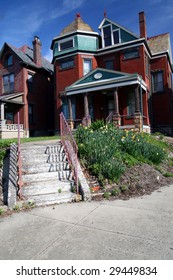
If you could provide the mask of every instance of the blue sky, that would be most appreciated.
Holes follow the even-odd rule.
[[[42,55],[51,60],[52,54],[50,48],[51,43],[53,38],[58,36],[62,29],[74,20],[77,12],[80,12],[82,18],[87,23],[97,32],[99,25],[103,18],[105,8],[108,16],[107,17],[112,20],[129,29],[133,32],[139,35],[138,12],[145,11],[147,22],[147,36],[152,36],[163,33],[170,32],[171,38],[171,44],[173,49],[173,0],[153,0],[149,1],[139,0],[87,0],[32,0],[28,1],[18,0],[5,0],[1,2],[0,17],[0,49],[3,45],[6,42],[18,47],[25,45],[32,47],[32,42],[34,35],[39,36],[42,43]]]

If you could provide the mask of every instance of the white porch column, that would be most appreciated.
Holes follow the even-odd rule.
[[[6,123],[5,122],[4,115],[5,117],[4,106],[5,104],[4,103],[0,103],[0,122],[2,125]]]

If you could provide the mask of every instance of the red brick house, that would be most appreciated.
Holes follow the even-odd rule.
[[[41,56],[41,43],[38,37],[35,35],[33,42],[33,49],[27,46],[24,46],[20,48],[13,47],[12,45],[6,43],[4,44],[0,53],[0,138],[10,138],[17,137],[18,111],[19,113],[21,128],[21,137],[35,136],[40,135],[47,135],[50,131],[54,130],[54,126],[53,83],[53,65]]]
[[[59,129],[58,117],[60,112],[63,111],[72,128],[77,126],[85,116],[88,120],[105,119],[112,119],[116,126],[123,128],[135,128],[149,132],[151,131],[163,130],[169,134],[173,134],[173,111],[172,78],[172,57],[169,33],[164,34],[149,38],[147,36],[145,15],[142,11],[139,15],[139,20],[140,36],[136,35],[124,27],[109,19],[105,16],[99,27],[99,33],[95,32],[89,25],[84,22],[79,13],[72,23],[63,29],[59,36],[53,39],[51,47],[53,51],[53,58],[55,78],[55,89],[56,129]]]

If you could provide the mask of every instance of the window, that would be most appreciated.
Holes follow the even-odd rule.
[[[120,30],[118,29],[112,31],[112,26],[110,25],[103,27],[103,31],[102,29],[103,35],[103,43],[104,47],[111,46],[111,45],[120,43]]]
[[[34,122],[33,109],[34,106],[30,104],[29,103],[28,108],[29,122],[29,124],[33,124]]]
[[[32,73],[28,73],[28,91],[31,92],[33,91],[33,74]]]
[[[73,39],[71,39],[66,41],[60,42],[59,47],[60,47],[60,51],[66,50],[72,48],[73,48]]]
[[[114,100],[113,99],[109,99],[107,105],[107,115],[108,115],[112,112],[114,112]]]
[[[92,60],[90,59],[84,59],[83,64],[83,74],[85,75],[91,71],[92,69]]]
[[[13,58],[11,54],[7,54],[9,55],[6,55],[4,65],[4,66],[8,67],[6,66],[11,66],[13,62]]]
[[[3,93],[9,93],[14,91],[14,74],[11,74],[3,76]]]
[[[106,47],[112,45],[111,34],[111,26],[107,26],[103,28],[103,32],[104,42],[104,46]]]
[[[145,72],[147,77],[149,77],[149,72],[150,74],[149,67],[149,58],[145,53]]]
[[[105,68],[107,69],[114,70],[114,61],[112,60],[107,60],[109,61],[105,61]]]
[[[113,30],[113,34],[114,44],[118,44],[120,42],[119,38],[120,38],[119,34],[119,30],[115,30],[114,32]]]
[[[124,51],[124,59],[130,59],[139,57],[139,48],[132,48],[134,49],[129,49]]]
[[[60,68],[61,70],[68,69],[74,67],[74,59],[70,59],[70,60],[61,61],[60,64]]]
[[[153,94],[155,92],[162,92],[164,90],[163,75],[163,71],[156,71],[158,72],[153,72],[152,75],[152,90]]]
[[[135,96],[134,92],[129,92],[127,95],[127,115],[131,116],[132,115],[134,114],[135,110]]]

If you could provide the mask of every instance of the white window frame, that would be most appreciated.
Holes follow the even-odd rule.
[[[89,73],[91,70],[92,72],[92,59],[88,58],[84,58],[83,61],[83,75],[85,75]],[[85,62],[89,62],[90,64],[90,68],[86,69],[85,66]]]
[[[118,28],[113,30],[112,25],[113,24],[106,24],[108,25],[104,25],[101,30],[102,41],[102,45],[105,49],[105,47],[109,47],[113,45],[121,43],[120,29]],[[105,46],[104,33],[104,28],[110,26],[111,32],[111,45],[107,46]],[[118,31],[119,38],[119,42],[117,43],[114,42],[114,38],[113,33]]]

